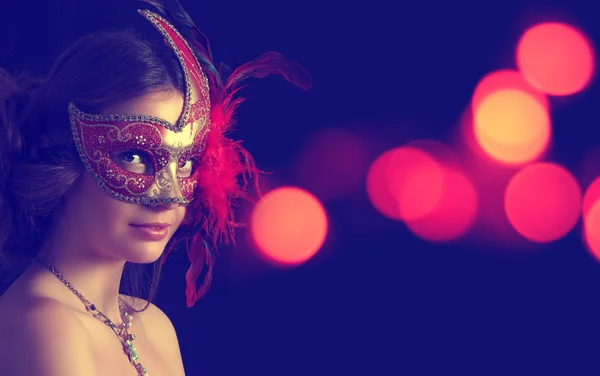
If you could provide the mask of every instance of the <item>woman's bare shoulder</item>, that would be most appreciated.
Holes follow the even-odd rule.
[[[0,353],[0,369],[9,370],[8,374],[15,375],[29,375],[33,374],[56,375],[95,375],[94,357],[91,345],[91,339],[87,330],[80,319],[74,311],[60,302],[50,298],[38,297],[29,297],[20,300],[3,314],[5,321],[3,325],[3,344]],[[2,306],[8,302],[4,301]]]

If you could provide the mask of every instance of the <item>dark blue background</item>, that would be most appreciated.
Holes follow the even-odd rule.
[[[178,332],[187,375],[316,375],[349,374],[386,375],[579,375],[599,373],[600,333],[600,266],[586,252],[579,238],[579,228],[557,243],[538,247],[526,256],[502,255],[503,244],[462,242],[436,247],[412,237],[402,225],[385,219],[371,208],[363,188],[354,196],[326,202],[332,228],[322,253],[305,265],[285,272],[259,265],[246,245],[247,229],[238,230],[239,246],[222,248],[211,293],[190,310],[185,307],[184,276],[188,263],[184,253],[176,253],[166,264],[157,304],[170,316]],[[536,22],[554,20],[569,22],[587,32],[594,42],[600,41],[597,11],[591,2],[546,1],[454,2],[336,1],[183,1],[184,6],[211,40],[215,57],[235,67],[268,50],[276,50],[304,65],[313,77],[314,87],[306,93],[277,78],[253,81],[244,94],[250,99],[240,109],[237,136],[243,140],[261,168],[275,172],[275,179],[282,184],[296,184],[290,165],[302,142],[316,129],[348,123],[372,135],[370,162],[383,150],[406,141],[406,136],[444,139],[453,132],[479,78],[494,69],[514,67],[514,47],[521,33]],[[68,1],[51,4],[24,2],[1,7],[0,65],[12,71],[23,70],[46,73],[57,54],[83,33],[106,27],[122,27],[138,20],[134,2],[124,1]],[[586,92],[552,102],[555,137],[550,159],[575,169],[588,149],[597,145],[598,85],[594,83]]]

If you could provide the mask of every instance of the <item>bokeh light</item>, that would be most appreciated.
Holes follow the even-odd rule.
[[[515,70],[507,69],[502,69],[491,72],[482,78],[477,85],[474,91],[471,101],[471,107],[474,114],[481,104],[487,97],[496,92],[504,90],[517,90],[528,93],[531,97],[535,99],[545,108],[549,108],[548,100],[545,94],[536,89],[527,82],[521,73]]]
[[[506,187],[504,202],[505,210],[508,220],[515,230],[525,238],[535,242],[544,243],[555,241],[566,235],[577,223],[581,210],[581,190],[575,178],[563,167],[550,163],[536,163],[523,168],[515,174]]]
[[[460,171],[453,168],[444,168],[445,181],[443,193],[441,198],[432,212],[420,219],[410,220],[406,222],[407,228],[417,236],[423,239],[434,242],[444,242],[458,239],[467,233],[471,227],[476,217],[478,206],[478,202],[477,193],[471,181]]]
[[[401,220],[398,202],[396,197],[392,193],[388,184],[386,175],[394,150],[388,150],[382,154],[374,161],[369,169],[367,176],[367,193],[371,202],[375,209],[385,216],[392,219]]]
[[[538,100],[526,92],[511,89],[498,91],[493,93],[486,97],[476,110],[473,123],[475,139],[484,152],[497,161],[510,164],[521,164],[532,161],[540,157],[546,149],[550,140],[551,128],[550,119],[547,109],[540,104]]]
[[[596,258],[596,260],[600,261],[600,200],[593,203],[583,215],[584,227],[584,240],[590,253]]]
[[[283,187],[274,190],[264,195],[254,208],[251,217],[251,231],[253,239],[262,255],[268,260],[276,264],[293,265],[303,263],[315,255],[322,246],[327,234],[328,224],[326,212],[318,199],[306,191],[295,187]]]
[[[600,200],[600,177],[594,180],[588,187],[585,191],[583,198],[582,205],[582,213],[585,218],[586,214],[595,203]]]
[[[414,220],[425,216],[433,210],[442,196],[444,180],[443,168],[434,158],[424,151],[413,147],[404,146],[383,153],[372,165],[367,176],[367,191],[370,199],[377,210],[393,219],[406,220]]]
[[[550,95],[561,96],[576,93],[586,87],[592,76],[594,68],[594,57],[592,49],[585,36],[573,27],[562,23],[551,22],[536,25],[527,30],[520,39],[517,48],[517,64],[524,77],[532,86]]]

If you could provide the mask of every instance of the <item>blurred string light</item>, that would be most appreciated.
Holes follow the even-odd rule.
[[[470,229],[476,217],[478,206],[478,199],[476,190],[471,182],[464,173],[458,170],[450,168],[444,168],[444,188],[440,199],[434,209],[428,215],[415,219],[406,221],[407,228],[417,236],[423,239],[434,242],[444,242],[454,240],[460,238],[467,233]]]
[[[492,72],[483,77],[478,83],[472,95],[471,104],[472,109],[477,109],[486,98],[496,91],[509,90],[518,90],[526,93],[539,102],[540,105],[547,109],[549,108],[548,100],[545,95],[530,85],[519,71],[508,69],[501,69]]]
[[[390,150],[382,154],[372,165],[367,177],[367,191],[370,199],[376,209],[389,218],[405,222],[409,230],[419,237],[431,241],[447,241],[459,238],[469,229],[475,217],[477,209],[477,194],[471,182],[457,166],[455,155],[444,145],[432,140],[418,140],[401,147]]]
[[[551,131],[550,116],[547,109],[532,95],[525,91],[514,89],[503,89],[491,93],[481,101],[478,107],[474,109],[474,134],[479,146],[491,157],[500,162],[512,164],[522,164],[536,160],[543,154],[549,144]]]
[[[404,222],[409,230],[421,238],[431,241],[446,241],[459,238],[471,229],[475,218],[481,215],[479,202],[488,198],[489,185],[492,180],[504,193],[503,205],[485,207],[499,208],[504,219],[522,237],[532,242],[547,243],[562,238],[576,226],[581,210],[581,188],[573,175],[563,167],[556,164],[540,162],[545,156],[551,141],[552,127],[548,95],[568,95],[581,91],[589,84],[594,66],[592,50],[586,39],[573,28],[563,24],[552,23],[536,25],[524,33],[517,47],[517,70],[503,69],[491,72],[480,80],[473,93],[467,120],[463,129],[464,140],[474,150],[477,158],[485,157],[490,163],[513,170],[499,179],[486,164],[475,164],[478,168],[469,170],[454,158],[452,164],[446,162],[449,158],[425,145],[410,143],[400,148],[386,151],[374,161],[367,177],[367,190],[374,207],[387,217]],[[426,171],[420,171],[419,164],[407,158],[400,167],[392,163],[394,155],[408,147],[419,150],[437,163],[438,167],[428,164]],[[597,214],[590,209],[590,219],[586,228],[587,237],[593,242],[596,237],[600,256],[600,204]],[[431,180],[429,186],[421,185],[420,202],[416,194],[406,195],[407,186],[422,184],[419,179],[428,174]],[[410,196],[412,206],[421,208],[418,215],[411,218],[401,214]],[[592,198],[588,198],[590,208],[600,197],[600,182]],[[432,179],[433,171],[442,171],[442,182]],[[475,175],[485,184],[474,184],[471,175]],[[390,182],[390,176],[401,175],[402,179]]]
[[[551,127],[549,111],[549,103],[546,95],[531,86],[518,71],[509,69],[500,69],[492,72],[484,76],[475,87],[471,100],[469,109],[462,121],[462,134],[464,142],[476,154],[476,158],[491,159],[494,164],[517,167],[523,164],[542,157],[550,141],[551,133]]]
[[[583,212],[583,234],[587,247],[600,261],[600,177],[587,188],[582,202],[581,188],[575,177],[561,165],[543,161],[551,142],[552,128],[549,96],[564,96],[580,92],[590,85],[595,66],[595,59],[589,40],[575,28],[562,23],[543,23],[534,26],[524,32],[516,47],[516,69],[500,69],[485,75],[475,87],[462,128],[463,140],[475,154],[463,159],[446,145],[436,140],[416,140],[385,151],[376,158],[367,170],[364,140],[345,130],[324,130],[315,133],[302,148],[295,163],[295,171],[302,188],[292,187],[275,188],[264,196],[254,208],[251,217],[251,233],[259,254],[273,265],[299,265],[312,258],[322,246],[327,234],[327,215],[320,200],[327,200],[352,194],[361,175],[366,171],[367,194],[374,208],[386,217],[404,223],[407,230],[426,241],[445,242],[459,239],[473,229],[476,221],[485,217],[490,208],[499,211],[503,221],[521,237],[531,242],[546,243],[560,239],[574,228]],[[496,227],[500,232],[500,224],[494,221]]]
[[[373,164],[367,176],[367,192],[372,202],[381,213],[391,218],[399,220],[413,220],[422,218],[432,212],[442,197],[444,186],[444,174],[443,167],[431,156],[427,152],[411,146],[405,146],[390,150],[380,156]]]
[[[585,216],[588,211],[590,210],[594,203],[600,200],[600,177],[597,177],[588,187],[585,193],[583,198],[582,209],[582,214]]]
[[[442,193],[433,210],[421,218],[410,219],[405,221],[406,226],[412,233],[421,238],[433,242],[446,242],[461,238],[471,229],[478,212],[478,196],[474,186],[463,170],[458,155],[447,146],[441,142],[429,139],[420,139],[409,142],[407,146],[414,147],[426,152],[438,162],[443,169],[443,188]]]
[[[570,172],[561,166],[551,163],[534,163],[520,170],[512,177],[506,188],[504,203],[507,216],[510,223],[522,236],[529,240],[540,243],[548,243],[561,238],[573,229],[579,219],[581,204],[581,191],[577,182]]]
[[[584,226],[583,235],[585,243],[588,248],[590,252],[596,259],[600,261],[600,200],[596,200],[589,208],[584,214]]]
[[[591,46],[586,37],[573,27],[562,23],[542,23],[528,29],[523,35],[518,43],[516,57],[518,68],[530,85],[541,91],[550,95],[561,96],[574,94],[584,89],[591,80],[594,68],[594,58]]]
[[[282,187],[273,190],[264,195],[253,209],[250,222],[251,234],[260,256],[265,260],[273,265],[286,267],[299,265],[310,259],[319,251],[325,240],[328,228],[328,221],[325,209],[317,198],[305,190],[295,187]]]
[[[582,212],[584,224],[583,229],[583,237],[586,245],[593,256],[600,261],[600,177],[598,177],[589,185],[584,194],[582,206]]]

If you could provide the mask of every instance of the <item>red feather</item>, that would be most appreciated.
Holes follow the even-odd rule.
[[[176,0],[163,1],[149,0],[141,0],[155,6],[173,26],[184,28],[180,32],[195,51],[199,61],[208,77],[211,87],[211,128],[207,136],[205,150],[195,174],[198,183],[194,199],[187,210],[186,219],[167,249],[163,261],[163,263],[175,242],[184,241],[191,265],[186,274],[186,295],[188,307],[192,307],[196,301],[206,294],[211,284],[213,266],[217,252],[212,252],[222,242],[234,241],[234,228],[240,225],[234,219],[234,200],[248,197],[247,191],[248,178],[253,179],[258,192],[257,170],[251,155],[242,145],[240,141],[234,141],[226,136],[234,124],[235,111],[244,99],[236,96],[242,88],[241,83],[248,78],[263,78],[271,74],[279,74],[294,85],[306,90],[312,85],[310,75],[297,63],[286,59],[278,52],[268,52],[234,70],[223,85],[220,75],[215,67],[207,38],[200,32],[186,12]],[[204,271],[205,275],[198,288],[197,281]]]

